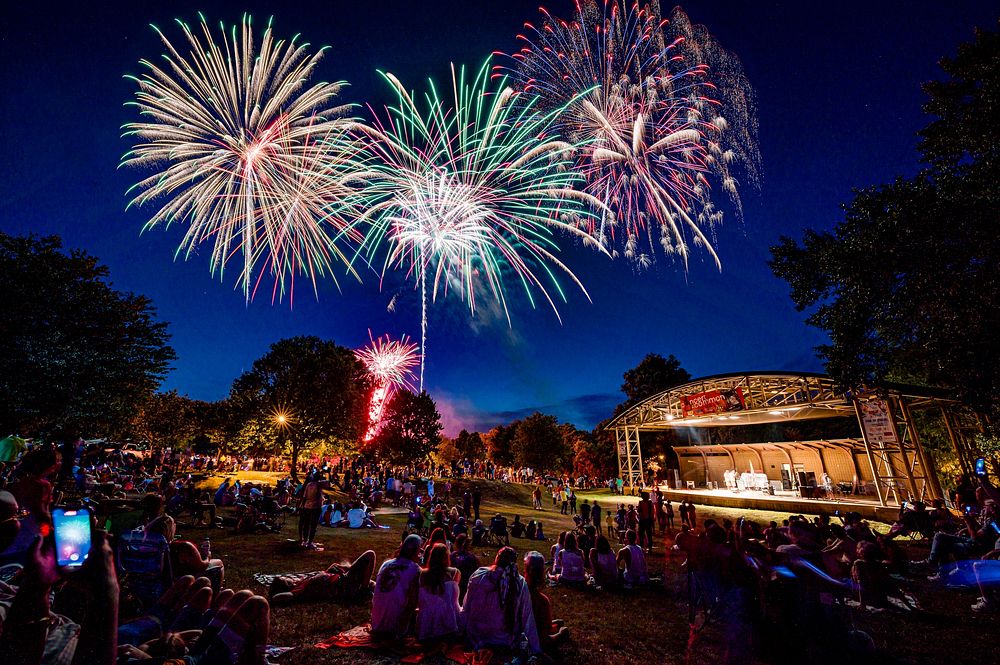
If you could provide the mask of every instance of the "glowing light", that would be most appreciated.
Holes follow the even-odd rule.
[[[305,274],[315,287],[318,277],[334,277],[334,265],[350,266],[350,258],[334,240],[355,238],[341,218],[327,210],[349,193],[341,177],[351,171],[351,147],[345,137],[348,107],[333,103],[344,83],[308,83],[323,51],[310,52],[308,44],[274,38],[269,22],[258,45],[255,41],[250,17],[244,17],[241,26],[228,29],[220,23],[221,41],[216,42],[203,16],[199,35],[185,22],[177,21],[186,38],[187,56],[154,26],[167,50],[159,65],[143,59],[144,74],[128,77],[138,85],[135,101],[129,103],[143,119],[123,126],[124,136],[136,139],[136,145],[122,157],[122,166],[150,167],[154,172],[130,188],[131,205],[161,205],[144,228],[182,223],[188,226],[175,255],[189,258],[203,242],[213,242],[209,268],[221,276],[228,261],[239,252],[244,260],[238,279],[248,300],[253,297],[265,273],[274,278],[272,300],[292,295],[295,275]]]
[[[374,387],[369,408],[369,427],[364,437],[364,441],[370,441],[377,433],[381,423],[385,405],[396,388],[404,387],[412,390],[413,369],[420,361],[420,355],[417,350],[417,345],[410,342],[408,337],[404,336],[398,341],[392,340],[388,335],[373,339],[369,330],[370,344],[362,349],[355,351],[355,355],[364,365],[374,382]]]
[[[520,90],[539,96],[541,109],[567,106],[557,125],[571,140],[587,143],[587,151],[578,154],[576,166],[586,177],[586,191],[607,205],[595,216],[581,217],[586,229],[602,243],[644,269],[654,262],[658,245],[666,255],[678,255],[687,267],[691,244],[703,247],[721,270],[721,262],[713,246],[712,232],[723,216],[711,198],[711,181],[720,184],[740,214],[741,203],[732,166],[741,163],[752,181],[757,182],[756,122],[752,94],[738,59],[722,49],[702,27],[693,27],[680,9],[675,10],[670,24],[660,18],[659,3],[625,5],[615,0],[578,0],[572,21],[556,18],[543,8],[543,22],[519,37],[525,45],[513,55],[514,65],[498,68],[511,74]],[[721,80],[710,81],[710,72]]]
[[[528,94],[523,101],[503,81],[490,85],[488,61],[469,82],[463,68],[452,67],[453,97],[442,99],[433,84],[420,105],[392,73],[383,73],[399,101],[371,126],[358,125],[355,132],[368,170],[359,174],[361,204],[355,227],[366,229],[360,253],[370,260],[385,247],[382,275],[391,267],[402,267],[421,292],[421,350],[420,389],[423,385],[426,344],[428,291],[433,302],[439,293],[457,292],[474,316],[478,295],[485,294],[500,305],[509,324],[507,275],[520,286],[534,308],[534,292],[540,293],[558,315],[555,301],[566,297],[555,275],[560,270],[586,294],[582,284],[556,256],[555,232],[562,231],[596,247],[580,218],[590,216],[590,208],[604,205],[593,197],[574,188],[581,178],[571,167],[571,153],[578,146],[548,135],[559,109],[540,114]]]

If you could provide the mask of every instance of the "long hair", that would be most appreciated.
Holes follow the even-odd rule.
[[[426,566],[421,573],[421,582],[422,586],[426,587],[433,593],[439,595],[444,593],[444,584],[450,564],[450,558],[447,545],[442,543],[437,543],[432,546],[428,556]]]
[[[503,547],[497,553],[494,564],[493,569],[500,572],[498,594],[500,606],[504,611],[504,617],[505,625],[508,630],[513,631],[516,624],[516,609],[521,586],[520,582],[521,578],[517,568],[517,553],[512,547]]]

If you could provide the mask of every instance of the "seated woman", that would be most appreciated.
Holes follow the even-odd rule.
[[[577,547],[577,538],[575,533],[569,532],[565,535],[564,547],[557,553],[557,560],[553,567],[554,571],[558,566],[559,573],[552,576],[556,582],[577,585],[584,585],[588,582],[585,570],[584,555]]]
[[[537,531],[537,526],[534,520],[529,520],[529,521],[525,529],[525,537],[530,540],[535,540]]]
[[[551,574],[554,576],[558,576],[561,571],[561,564],[559,559],[559,555],[565,544],[566,537],[568,532],[564,531],[559,534],[557,541],[550,549]]]
[[[462,612],[462,619],[466,627],[467,639],[476,650],[488,647],[517,648],[522,634],[527,638],[530,651],[537,654],[541,649],[532,608],[530,594],[524,579],[517,570],[517,555],[512,547],[503,547],[498,551],[493,566],[486,568],[481,568],[472,575]]]
[[[426,565],[432,549],[435,544],[443,544],[447,545],[447,540],[445,531],[441,528],[435,528],[430,534],[428,539],[422,548],[421,561],[421,565]]]
[[[468,581],[474,572],[479,569],[479,562],[475,554],[469,551],[469,546],[472,544],[467,535],[461,534],[455,538],[451,560],[453,566],[458,569],[461,574],[459,581],[460,596],[460,600],[464,600],[467,591]]]
[[[537,521],[537,527],[535,536],[534,540],[545,541],[546,539],[543,529],[543,525],[541,521]]]
[[[525,535],[525,527],[524,523],[522,523],[519,515],[515,515],[513,522],[510,526],[510,535],[516,538],[523,538]]]
[[[196,578],[206,576],[212,579],[214,589],[221,588],[224,581],[224,564],[220,559],[206,558],[202,556],[201,552],[195,544],[189,541],[176,539],[176,524],[172,517],[165,515],[153,519],[145,528],[145,532],[150,535],[159,534],[168,542],[173,578],[190,575]]]
[[[608,540],[604,535],[597,536],[595,547],[591,549],[589,555],[596,586],[604,590],[613,590],[617,588],[619,583],[618,576],[618,564],[616,556],[612,549]]]
[[[620,549],[617,555],[617,561],[624,564],[623,580],[625,588],[630,588],[643,585],[649,582],[646,564],[645,555],[641,547],[637,543],[637,535],[634,530],[628,529],[625,534],[626,546]]]
[[[422,642],[447,638],[458,633],[461,608],[459,604],[459,581],[462,575],[457,569],[450,566],[450,558],[446,544],[439,542],[432,545],[427,558],[426,565],[420,573],[417,609],[417,639]]]
[[[271,605],[287,605],[297,602],[328,601],[338,601],[347,603],[367,600],[373,572],[376,560],[375,552],[369,549],[347,566],[332,564],[326,570],[303,579],[291,582],[279,576],[272,582],[269,591]]]
[[[569,631],[564,625],[562,619],[552,619],[550,599],[542,591],[546,584],[545,561],[543,555],[535,550],[527,554],[524,560],[526,581],[531,597],[532,609],[541,646],[545,650],[549,650],[556,646],[569,636]]]

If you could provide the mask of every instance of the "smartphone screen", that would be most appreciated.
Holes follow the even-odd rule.
[[[980,476],[986,476],[985,458],[980,457],[975,462],[975,473]]]
[[[57,508],[52,512],[57,563],[60,567],[81,567],[89,554],[91,547],[91,524],[89,510],[82,508],[74,510]]]

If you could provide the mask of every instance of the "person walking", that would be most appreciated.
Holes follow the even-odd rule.
[[[670,500],[668,499],[665,504],[664,509],[668,527],[672,530],[675,528],[674,521],[674,512],[673,507]]]
[[[591,523],[595,526],[598,535],[602,535],[601,515],[602,511],[597,501],[594,501],[591,507]]]

